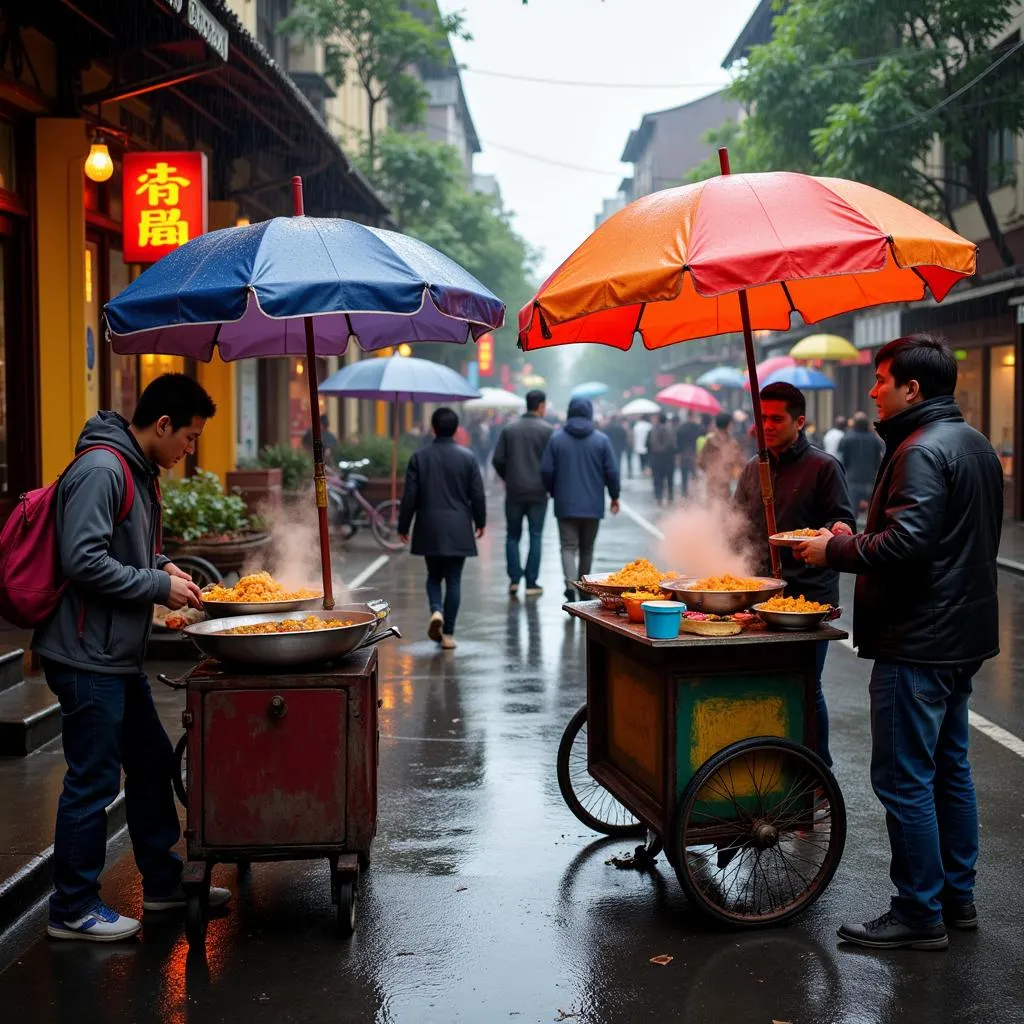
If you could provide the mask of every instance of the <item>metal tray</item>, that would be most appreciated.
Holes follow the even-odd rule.
[[[772,578],[751,577],[763,585],[759,589],[746,591],[714,591],[689,589],[697,581],[694,577],[663,581],[662,588],[678,595],[686,604],[689,610],[715,614],[728,615],[745,609],[756,603],[767,600],[787,585],[785,581]]]
[[[294,617],[291,613],[272,613],[207,620],[185,628],[182,632],[206,655],[221,661],[254,667],[290,667],[334,660],[391,636],[400,637],[399,631],[393,627],[382,628],[378,612],[367,610],[365,605],[355,606],[338,606],[330,611],[323,610],[306,612],[317,617],[328,619],[342,617],[353,620],[352,625],[321,630],[287,633],[240,635],[225,635],[223,631],[239,626],[282,620]]]
[[[311,598],[271,602],[224,602],[203,600],[203,606],[209,620],[235,616],[243,616],[302,610],[322,609],[323,603],[322,595]]]
[[[771,628],[780,630],[801,631],[810,631],[816,629],[828,618],[832,617],[834,609],[829,608],[819,612],[785,612],[766,610],[759,604],[755,604],[752,609]]]

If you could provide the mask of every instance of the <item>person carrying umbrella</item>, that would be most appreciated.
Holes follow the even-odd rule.
[[[977,927],[974,891],[979,844],[977,801],[968,756],[968,705],[973,678],[984,661],[999,654],[998,555],[1003,513],[1003,471],[990,441],[966,423],[954,397],[958,376],[957,361],[943,344],[929,335],[912,335],[890,342],[876,353],[873,397],[880,417],[878,429],[886,447],[863,534],[834,536],[825,530],[796,549],[798,556],[813,566],[858,574],[854,606],[854,638],[859,657],[873,660],[869,689],[872,745],[871,774],[873,790],[884,808],[891,850],[890,877],[897,891],[887,911],[871,921],[846,923],[837,931],[842,940],[869,948],[945,949],[949,943],[946,924],[967,930]]]
[[[477,556],[476,540],[483,537],[486,525],[486,506],[482,476],[477,460],[471,451],[456,444],[454,438],[459,425],[458,415],[451,408],[441,407],[432,414],[431,424],[435,437],[433,443],[414,453],[408,463],[397,529],[402,542],[407,544],[414,518],[411,553],[425,558],[427,573],[426,589],[431,612],[427,635],[446,650],[455,649],[454,630],[461,599],[461,578],[466,558]]]
[[[760,392],[762,412],[771,465],[777,527],[780,532],[800,529],[825,527],[836,533],[852,533],[855,520],[842,467],[836,459],[810,444],[803,431],[806,419],[806,400],[804,394],[790,383],[767,384]],[[787,594],[834,606],[839,604],[839,575],[828,567],[813,567],[795,558],[788,548],[781,551],[782,576],[787,581]],[[754,457],[745,466],[738,482],[734,500],[744,512],[765,562],[757,571],[770,576],[769,553],[761,499],[758,458]],[[821,641],[817,646],[817,677],[816,696],[817,754],[831,768],[828,711],[822,688],[822,675],[829,644]]]

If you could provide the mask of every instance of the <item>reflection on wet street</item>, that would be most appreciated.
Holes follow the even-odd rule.
[[[836,770],[847,804],[846,850],[831,886],[809,912],[788,926],[742,932],[716,925],[690,904],[662,854],[651,874],[618,869],[608,861],[631,853],[638,840],[602,840],[571,815],[559,792],[554,760],[562,731],[585,699],[585,655],[580,624],[563,614],[555,523],[547,522],[542,580],[547,593],[538,600],[508,599],[503,568],[504,533],[498,501],[491,500],[492,525],[466,572],[456,652],[442,652],[427,639],[422,562],[401,555],[369,581],[389,600],[406,639],[381,645],[380,812],[372,865],[362,880],[356,936],[346,943],[334,936],[326,862],[256,864],[248,881],[237,884],[234,867],[218,867],[214,881],[232,887],[235,900],[210,924],[206,959],[188,953],[180,918],[146,916],[142,941],[121,948],[45,942],[38,913],[0,952],[15,958],[0,977],[0,1020],[29,1024],[52,1022],[205,1024],[215,1022],[357,1022],[640,1021],[737,1022],[1023,1022],[1020,851],[1024,836],[1024,761],[975,731],[973,758],[982,809],[983,849],[977,898],[983,924],[976,934],[954,933],[948,953],[862,953],[836,946],[835,927],[847,917],[872,918],[884,908],[889,892],[884,822],[868,783],[867,670],[848,649],[834,648],[826,672]],[[1024,732],[1018,624],[1024,614],[1024,579],[1003,580],[1004,653],[977,681],[976,711],[1020,736]],[[601,527],[595,572],[653,552],[654,538],[625,515]],[[141,911],[135,867],[123,847],[105,875],[105,896],[125,913]],[[636,512],[656,519],[642,481],[625,495]],[[665,967],[649,962],[659,954],[673,957]]]

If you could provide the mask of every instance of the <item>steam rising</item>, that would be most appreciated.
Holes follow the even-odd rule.
[[[693,500],[685,502],[681,508],[666,515],[658,525],[665,535],[659,549],[660,565],[696,577],[729,573],[739,576],[756,575],[759,560],[755,553],[755,545],[751,537],[751,525],[743,512],[731,503],[715,500],[708,501]]]

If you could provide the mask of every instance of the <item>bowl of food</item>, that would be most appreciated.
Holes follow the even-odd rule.
[[[777,595],[766,601],[754,605],[753,609],[770,628],[781,630],[800,631],[816,629],[833,611],[832,606],[808,600],[801,595],[797,597],[785,597]]]
[[[785,581],[766,577],[737,577],[729,574],[719,576],[664,580],[661,588],[672,592],[685,602],[690,610],[719,615],[729,615],[747,608],[758,602],[765,601],[786,586]]]
[[[774,534],[769,537],[769,543],[777,547],[787,547],[794,548],[805,542],[811,538],[818,536],[820,530],[809,528],[802,528],[800,529],[786,531]]]
[[[628,620],[635,623],[643,623],[645,619],[642,604],[648,601],[657,601],[663,598],[663,594],[659,588],[655,591],[627,591],[622,594],[622,600]]]
[[[588,592],[597,595],[604,593],[612,594],[619,597],[626,591],[654,593],[660,590],[662,581],[671,575],[659,569],[646,559],[636,559],[614,573],[592,574],[583,575],[581,582]]]
[[[262,571],[243,576],[233,587],[226,587],[221,584],[213,584],[202,591],[203,607],[209,618],[214,619],[230,616],[238,616],[313,609],[322,605],[322,593],[308,588],[288,589],[268,572]]]

